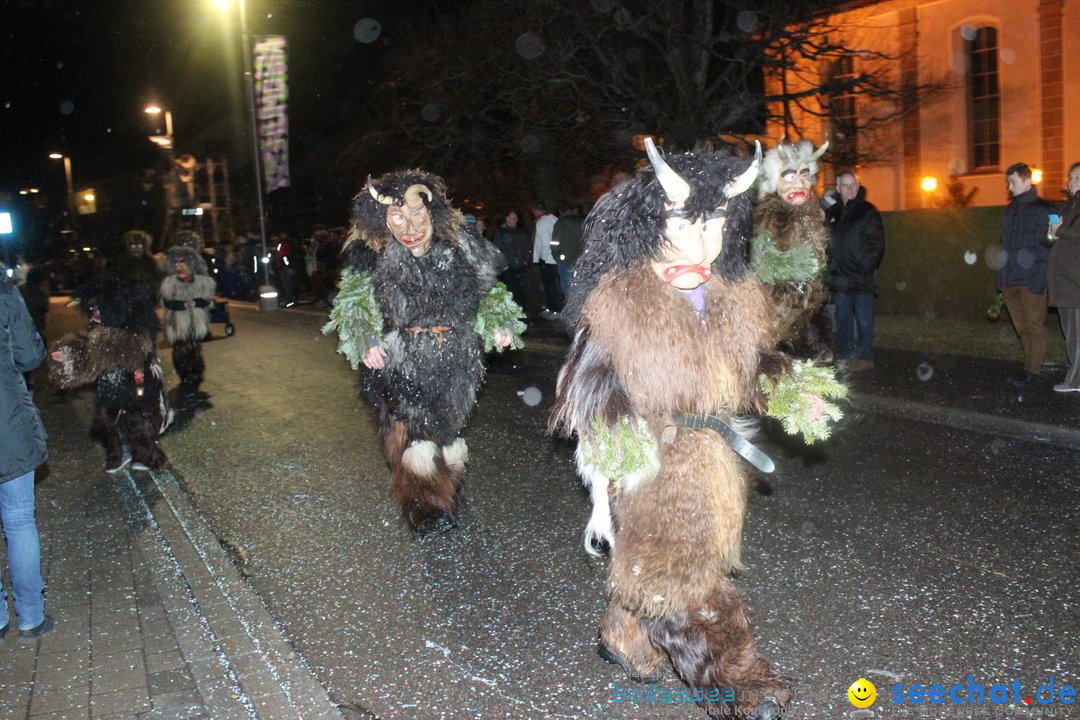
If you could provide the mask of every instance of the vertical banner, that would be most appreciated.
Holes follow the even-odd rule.
[[[275,35],[257,37],[253,52],[256,102],[256,119],[263,176],[267,192],[289,186],[287,98],[287,78],[286,37]]]

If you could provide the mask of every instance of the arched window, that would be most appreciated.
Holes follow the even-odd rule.
[[[1000,169],[1000,101],[998,67],[998,30],[991,26],[984,26],[973,30],[965,44],[968,63],[969,131],[969,147],[971,167],[974,171]]]
[[[831,96],[829,104],[832,135],[832,154],[837,164],[848,166],[858,165],[857,131],[858,127],[857,98],[854,87],[856,80],[853,56],[843,56],[832,63],[829,69],[830,83],[835,90]]]

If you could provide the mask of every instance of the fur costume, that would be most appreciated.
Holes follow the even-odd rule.
[[[95,382],[95,407],[91,435],[103,444],[106,452],[106,468],[114,472],[130,461],[155,469],[164,466],[166,458],[157,440],[171,420],[172,414],[167,405],[162,382],[162,369],[157,356],[155,339],[160,327],[151,301],[142,290],[111,273],[102,273],[76,292],[81,308],[92,318],[85,327],[58,340],[49,361],[50,376],[58,387],[68,389]]]
[[[814,200],[813,187],[818,171],[818,159],[828,147],[827,142],[815,151],[810,141],[802,140],[796,143],[782,142],[765,154],[758,190],[760,201],[755,209],[755,236],[751,243],[751,264],[759,278],[770,287],[777,313],[774,337],[784,350],[796,356],[828,361],[833,358],[833,335],[831,322],[822,308],[828,297],[823,278],[829,240],[823,212]]]
[[[165,334],[172,347],[174,369],[184,383],[197,383],[201,381],[205,370],[201,344],[203,339],[209,335],[209,306],[213,300],[216,284],[214,280],[208,273],[205,261],[193,248],[185,246],[174,246],[168,250],[166,265],[166,276],[161,285],[160,294],[165,310]],[[177,262],[181,260],[189,272],[183,277],[177,274]]]
[[[768,291],[748,269],[747,244],[752,228],[751,200],[746,190],[758,167],[726,153],[687,153],[660,160],[649,140],[651,167],[600,199],[585,224],[585,244],[565,312],[574,340],[559,377],[551,427],[578,434],[577,465],[584,482],[591,487],[593,511],[586,533],[586,549],[595,554],[602,541],[610,545],[609,607],[600,629],[599,653],[638,680],[652,681],[668,660],[692,689],[733,689],[735,701],[725,701],[725,693],[705,693],[701,703],[712,713],[752,713],[761,718],[776,717],[789,695],[784,682],[757,653],[746,609],[728,576],[739,567],[740,540],[747,493],[746,465],[716,431],[688,428],[681,418],[695,414],[731,417],[767,406],[759,373],[778,375],[787,367],[783,357],[771,350],[773,309]],[[722,247],[709,269],[699,268],[704,281],[691,290],[676,285],[653,265],[672,246],[670,218],[700,227],[723,216]],[[673,169],[688,187],[673,190],[658,174]]]
[[[447,203],[443,180],[424,171],[396,171],[368,184],[355,200],[352,236],[345,252],[348,265],[325,332],[337,331],[340,338],[339,349],[358,369],[362,358],[377,345],[385,351],[386,361],[382,368],[364,367],[360,374],[360,391],[376,410],[386,458],[392,470],[392,488],[403,517],[412,529],[421,533],[452,523],[468,455],[462,432],[475,405],[476,393],[485,375],[484,350],[492,348],[495,331],[523,331],[522,313],[496,277],[504,262],[496,249],[466,226],[462,214]],[[410,199],[415,210],[427,209],[431,233],[429,249],[421,255],[397,240],[388,227],[388,207],[408,208]]]
[[[779,253],[787,253],[802,248],[807,249],[806,256],[814,259],[812,273],[798,278],[776,278],[770,283],[777,314],[774,339],[783,344],[784,350],[796,356],[831,361],[833,354],[833,335],[831,323],[822,308],[828,298],[828,291],[823,282],[823,272],[827,262],[828,232],[824,224],[824,213],[816,203],[790,205],[776,194],[765,197],[755,208],[756,237],[754,242],[756,247],[770,241],[773,250]]]
[[[148,233],[138,230],[130,230],[121,235],[121,241],[125,248],[124,254],[110,261],[109,268],[128,281],[143,289],[149,298],[155,296],[159,289],[163,276],[157,264],[149,254],[152,240]]]

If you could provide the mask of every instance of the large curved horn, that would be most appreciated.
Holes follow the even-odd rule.
[[[750,166],[736,179],[728,183],[725,189],[725,194],[727,198],[733,197],[747,190],[753,183],[759,172],[762,160],[762,152],[760,142],[756,140],[755,143],[756,150],[754,159]]]
[[[783,141],[776,146],[777,155],[781,161],[783,167],[784,166],[788,165],[792,162],[789,156],[785,145]]]
[[[413,184],[404,192],[404,200],[406,205],[414,205],[414,201],[419,199],[419,195],[422,194],[426,195],[429,203],[433,200],[433,192],[425,184]]]
[[[367,177],[367,184],[368,190],[372,198],[374,198],[378,203],[388,205],[394,204],[393,198],[379,194],[374,187],[370,174]]]
[[[829,145],[829,141],[826,141],[815,151],[811,154],[809,160],[812,161],[816,160],[822,156],[826,151]]]
[[[668,200],[674,203],[684,202],[689,196],[691,191],[690,185],[662,159],[657,150],[652,138],[648,137],[644,140],[649,161],[652,166]]]

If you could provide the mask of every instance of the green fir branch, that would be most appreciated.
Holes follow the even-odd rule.
[[[578,438],[582,448],[582,458],[586,464],[591,465],[602,475],[612,480],[615,487],[619,487],[621,479],[630,475],[646,473],[655,474],[659,470],[656,440],[643,418],[620,417],[614,426],[609,426],[599,415],[593,419],[591,430],[587,437]]]
[[[815,365],[807,361],[795,361],[790,372],[782,376],[775,382],[766,376],[760,376],[759,383],[768,400],[767,415],[780,421],[785,432],[792,435],[801,434],[807,444],[827,439],[831,432],[831,425],[843,417],[843,413],[838,406],[825,399],[844,398],[847,394],[847,387],[836,380],[834,368]],[[821,403],[821,415],[813,420],[814,407]]]
[[[372,336],[377,340],[382,337],[383,325],[383,317],[375,296],[374,284],[369,273],[344,269],[341,274],[338,292],[330,312],[330,321],[326,323],[322,329],[323,334],[337,333],[339,338],[337,352],[345,355],[354,371],[358,369],[369,349],[369,340]]]
[[[751,239],[750,261],[751,267],[761,282],[767,285],[774,285],[785,282],[800,284],[810,280],[818,274],[820,266],[813,249],[810,245],[800,245],[785,251],[778,249],[771,237],[771,233],[766,230]]]
[[[519,349],[525,346],[521,337],[526,328],[524,321],[525,315],[523,310],[514,300],[512,295],[502,282],[497,282],[481,301],[473,328],[484,340],[486,353],[494,350],[501,353],[505,348],[496,344],[494,337],[496,331],[500,330],[511,333],[513,339],[507,349]]]

